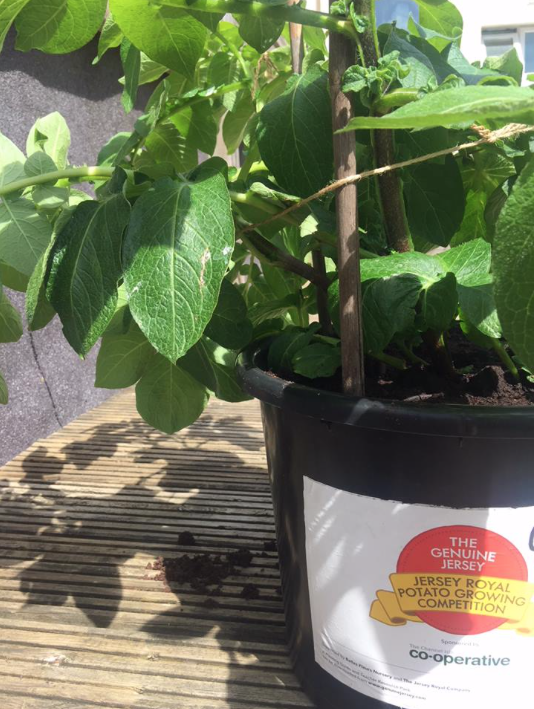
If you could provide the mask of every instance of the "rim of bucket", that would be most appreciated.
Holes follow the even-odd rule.
[[[418,435],[487,438],[520,439],[534,439],[534,406],[508,407],[473,406],[458,404],[410,403],[381,399],[351,397],[295,383],[266,372],[258,364],[258,359],[263,349],[262,344],[254,343],[240,353],[237,362],[237,375],[243,389],[249,394],[265,403],[309,417],[329,422],[371,429]]]

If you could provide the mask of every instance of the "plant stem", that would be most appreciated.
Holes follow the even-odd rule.
[[[304,262],[283,251],[270,242],[257,232],[249,231],[250,232],[240,234],[240,237],[255,254],[261,260],[265,260],[271,265],[296,274],[320,288],[326,291],[329,285],[328,278],[319,273],[313,268]]]
[[[15,181],[8,184],[0,188],[0,197],[40,184],[50,183],[54,183],[61,179],[66,179],[81,181],[91,181],[97,179],[106,179],[112,177],[115,167],[104,167],[96,166],[86,167],[72,168],[51,172]]]
[[[319,321],[322,333],[327,336],[332,336],[335,334],[333,329],[328,306],[328,294],[324,289],[317,287],[316,290],[317,308]],[[320,248],[312,250],[312,263],[315,270],[327,279],[324,256]]]
[[[340,323],[343,391],[346,395],[363,396],[365,383],[361,313],[361,291],[357,193],[357,185],[353,183],[340,188],[336,196],[336,212],[337,216]],[[355,45],[350,39],[334,33],[330,38],[329,77],[332,111],[335,180],[342,179],[357,172],[355,134],[334,132],[346,125],[353,115],[350,99],[341,91],[342,77],[347,69],[355,63]]]
[[[406,363],[401,359],[387,354],[383,353],[370,353],[371,357],[388,365],[398,370],[403,371],[407,370]]]
[[[410,245],[408,233],[401,179],[397,172],[389,172],[377,177],[382,212],[384,219],[389,246],[397,252],[405,252],[410,250]],[[368,29],[360,35],[360,41],[364,63],[368,67],[378,67],[379,49],[376,29],[374,0],[354,0],[354,6],[358,14],[368,17],[371,21]],[[395,149],[393,132],[389,130],[378,130],[372,132],[376,167],[380,168],[395,162]]]
[[[255,208],[273,216],[283,211],[283,207],[280,207],[250,192],[243,193],[241,192],[230,191],[230,198],[237,204],[244,204]],[[300,222],[296,218],[291,215],[283,216],[282,220],[288,224],[295,226],[298,226]]]
[[[501,341],[495,338],[491,338],[493,348],[505,366],[510,372],[515,379],[519,381],[520,377],[519,371],[517,367],[501,342]]]
[[[454,382],[458,377],[447,349],[444,342],[443,337],[433,331],[429,330],[422,334],[422,338],[427,348],[432,364],[437,372],[449,380]]]
[[[250,68],[239,51],[235,44],[229,40],[220,32],[216,31],[214,35],[217,39],[227,47],[234,56],[241,67],[245,76],[252,78],[252,73]]]
[[[275,20],[282,22],[288,22],[317,27],[354,38],[355,34],[353,23],[349,20],[344,19],[324,13],[307,10],[299,6],[272,5],[254,0],[247,2],[240,0],[158,0],[158,4],[162,6],[178,7],[186,10],[219,14],[230,13],[234,15],[244,15]]]

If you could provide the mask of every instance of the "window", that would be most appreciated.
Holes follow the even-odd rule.
[[[412,14],[417,21],[419,16],[418,6],[414,0],[377,0],[376,5],[376,16],[378,25],[395,21],[397,26],[403,29],[407,29],[408,25],[408,20]]]
[[[530,73],[534,73],[534,27],[521,27],[492,30],[482,30],[482,39],[487,57],[496,56],[500,56],[514,47],[517,52],[520,60],[524,66],[524,77]]]

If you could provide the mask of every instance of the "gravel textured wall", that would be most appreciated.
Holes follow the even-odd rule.
[[[118,52],[108,53],[98,66],[90,66],[96,52],[96,42],[75,53],[62,56],[46,56],[36,52],[22,53],[14,50],[14,38],[11,34],[0,57],[0,130],[23,150],[29,130],[37,118],[57,110],[66,118],[72,133],[70,160],[73,165],[94,163],[100,146],[117,131],[130,129],[139,111],[125,117],[120,102],[120,86],[116,81],[122,74]],[[96,350],[84,362],[69,348],[61,334],[61,326],[57,319],[44,330],[31,334],[26,331],[21,341],[15,344],[0,345],[0,369],[7,379],[10,393],[10,404],[0,408],[0,466],[40,437],[47,435],[105,399],[110,392],[93,388]],[[23,310],[23,295],[9,292],[14,304]],[[145,101],[150,89],[144,86],[139,101],[141,106]]]

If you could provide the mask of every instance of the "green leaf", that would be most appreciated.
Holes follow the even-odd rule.
[[[50,156],[43,152],[37,151],[30,156],[25,162],[24,169],[25,174],[30,177],[39,176],[51,172],[57,171],[57,167],[54,161]],[[55,184],[53,182],[46,184]]]
[[[51,54],[63,54],[75,51],[88,43],[96,34],[103,22],[107,4],[107,0],[49,0],[45,3],[40,0],[31,0],[18,15],[15,22],[18,34],[16,48],[22,51],[27,51],[35,48]]]
[[[208,391],[183,369],[173,364],[163,357],[156,355],[136,386],[136,400],[138,412],[148,424],[165,433],[172,434],[194,423],[202,413],[208,403],[209,397]]]
[[[371,282],[364,288],[362,302],[363,333],[365,350],[377,354],[381,353],[389,345],[395,334],[411,328],[414,322],[416,305],[422,288],[420,279],[411,274],[402,274],[386,278],[382,278]]]
[[[172,123],[164,123],[157,126],[149,135],[145,143],[148,153],[158,163],[171,163],[178,172],[186,172],[194,167],[198,162],[197,151],[177,129]]]
[[[242,70],[236,58],[224,52],[219,52],[214,55],[209,64],[207,82],[215,87],[219,87],[232,84],[242,79]],[[234,111],[240,94],[238,90],[221,95],[221,100],[224,107],[229,111]]]
[[[45,250],[51,238],[52,228],[49,222],[37,212],[33,203],[26,199],[21,198],[13,200],[5,200],[0,205],[0,259],[10,266],[26,276],[30,276],[34,269],[40,257]]]
[[[534,162],[532,158],[518,178],[507,201],[500,214],[494,239],[492,267],[495,280],[495,299],[505,337],[516,354],[530,371],[534,371],[534,285],[533,281],[534,267]]]
[[[477,283],[485,279],[490,270],[491,262],[491,248],[489,244],[482,239],[477,239],[466,243],[440,254],[435,257],[441,264],[443,269],[447,272],[454,273],[457,281],[460,285],[468,286]]]
[[[247,317],[247,306],[238,289],[225,278],[222,283],[218,302],[212,317],[205,329],[205,334],[212,340],[226,348],[238,350],[249,344],[252,334],[252,323]]]
[[[95,386],[100,388],[113,389],[125,388],[133,385],[141,378],[154,355],[154,350],[146,338],[134,323],[125,334],[106,333],[103,337],[96,364],[96,375]]]
[[[292,371],[293,359],[297,352],[308,345],[319,328],[319,324],[315,324],[304,330],[294,327],[286,329],[282,334],[275,338],[270,346],[268,354],[268,366],[272,371],[282,373],[289,373]]]
[[[443,164],[435,163],[422,163],[410,169],[406,192],[408,222],[414,243],[429,243],[446,247],[462,224],[465,208],[465,198],[461,174],[454,158],[448,156]]]
[[[210,104],[207,100],[206,102],[198,103],[181,111],[170,118],[172,123],[186,140],[187,147],[191,150],[199,150],[209,155],[213,155],[215,150],[218,132],[218,124],[214,117]]]
[[[472,86],[445,90],[428,94],[418,101],[406,105],[383,117],[354,117],[341,132],[358,129],[377,129],[446,127],[469,123],[479,122],[483,123],[489,119],[511,119],[515,122],[524,122],[529,123],[534,121],[534,92],[528,88],[492,86]]]
[[[523,76],[523,65],[519,58],[517,51],[514,47],[499,57],[486,57],[483,67],[489,69],[505,76],[510,76],[516,81],[518,85],[521,85]]]
[[[391,277],[401,274],[411,274],[419,277],[422,281],[430,283],[440,279],[446,272],[440,262],[437,258],[420,253],[414,252],[407,252],[405,253],[392,255],[374,259],[365,259],[361,261],[361,274],[362,282],[387,277]]]
[[[254,104],[248,91],[242,94],[233,111],[227,113],[224,119],[222,128],[223,138],[229,154],[234,153],[239,147],[242,141],[248,121],[254,114]]]
[[[131,133],[127,132],[119,132],[110,139],[103,147],[100,151],[97,158],[97,165],[102,166],[112,166],[117,164],[117,157],[125,145],[131,137]]]
[[[19,312],[11,303],[7,295],[2,291],[0,291],[0,343],[9,343],[16,342],[22,337],[23,331],[22,321]]]
[[[111,13],[110,13],[105,21],[99,36],[97,55],[93,61],[93,64],[98,63],[104,54],[110,49],[120,46],[121,43],[124,37],[123,32],[115,21]]]
[[[0,133],[0,188],[10,183],[25,177],[24,167],[25,157],[23,153],[7,137]]]
[[[0,404],[7,405],[9,400],[8,390],[6,382],[1,372],[0,373]]]
[[[126,113],[130,113],[134,107],[140,80],[141,56],[141,52],[126,37],[121,44],[120,53],[123,69],[125,73],[124,83],[124,87],[121,99],[123,107]]]
[[[463,220],[456,234],[450,242],[453,247],[479,238],[485,238],[487,231],[487,227],[485,217],[485,211],[487,200],[487,193],[476,190],[470,190],[466,196],[466,207]]]
[[[498,152],[497,150],[487,148],[469,156],[464,156],[462,168],[462,174],[465,185],[467,189],[486,192],[490,194],[507,179],[516,174],[513,161]]]
[[[453,43],[443,51],[442,56],[447,62],[454,72],[464,80],[468,86],[476,85],[494,77],[498,80],[499,74],[488,69],[482,69],[477,66],[473,66],[462,53],[457,43]]]
[[[461,33],[463,26],[463,20],[461,14],[454,4],[445,0],[415,0],[419,6],[419,22],[423,27],[445,36],[446,37],[458,37]],[[440,50],[447,45],[446,39],[440,43],[434,40],[435,46]]]
[[[478,282],[471,280],[469,286],[461,285],[458,286],[458,292],[460,308],[470,322],[481,332],[485,335],[492,338],[500,338],[502,334],[501,324],[497,313],[494,295],[494,289],[491,275],[487,275],[479,278]]]
[[[156,350],[175,363],[200,337],[215,310],[221,286],[234,246],[234,227],[229,196],[224,175],[209,168],[202,168],[194,181],[175,183],[168,179],[156,183],[153,189],[141,196],[135,204],[124,244],[124,277],[132,315]]]
[[[250,15],[242,15],[239,24],[239,33],[243,40],[255,49],[261,54],[267,51],[276,41],[280,36],[284,28],[285,22],[264,17],[257,17]]]
[[[69,189],[65,187],[57,187],[45,185],[39,185],[34,188],[32,192],[32,198],[34,202],[40,209],[53,211],[64,205],[69,200]]]
[[[3,45],[8,32],[15,19],[29,1],[30,0],[3,0],[3,1],[0,7],[0,52],[2,51]],[[6,402],[0,402],[1,403],[8,403]]]
[[[38,119],[32,127],[27,138],[26,148],[28,157],[39,151],[43,151],[52,159],[59,169],[64,169],[67,165],[67,156],[71,139],[69,130],[65,120],[57,111]]]
[[[129,204],[122,195],[118,194],[100,203],[93,201],[83,202],[77,206],[70,219],[59,234],[53,249],[51,270],[47,288],[47,297],[61,319],[64,335],[75,351],[82,356],[86,355],[105,330],[115,311],[117,300],[117,286],[121,271],[120,255],[123,232],[128,221],[130,211]]]
[[[0,283],[6,287],[19,292],[26,292],[28,285],[28,277],[5,263],[0,262]]]
[[[430,329],[440,334],[448,329],[456,314],[458,306],[458,298],[456,278],[453,273],[447,273],[443,278],[431,284],[421,292],[421,314],[425,322],[426,329]]]
[[[317,66],[313,66],[305,75],[293,77],[288,83],[287,89],[281,96],[267,104],[261,111],[257,132],[258,142],[262,159],[273,174],[279,185],[290,193],[303,197],[310,195],[332,180],[333,170],[333,152],[331,135],[332,127],[330,101],[328,91],[328,76]]]
[[[202,53],[207,35],[207,30],[204,25],[182,9],[151,4],[144,0],[111,0],[110,5],[114,18],[128,39],[150,58],[192,80],[194,79],[196,65]]]
[[[238,402],[247,400],[251,398],[243,392],[236,379],[236,353],[218,345],[207,337],[203,337],[177,362],[178,366],[184,369],[196,380],[203,385],[219,399],[230,402]]]
[[[399,58],[410,67],[411,71],[408,75],[400,79],[400,84],[406,88],[419,88],[427,85],[430,80],[436,76],[432,64],[428,58],[408,41],[402,38],[396,29],[392,28],[383,51],[385,55],[394,51],[399,51]]]
[[[320,343],[314,343],[303,348],[296,353],[293,358],[293,369],[296,373],[311,379],[322,377],[329,377],[334,375],[341,365],[341,354],[339,348]]]
[[[300,305],[300,296],[295,293],[291,293],[280,299],[275,299],[269,298],[264,302],[255,303],[249,311],[249,316],[252,322],[255,326],[267,320],[286,315],[289,309]],[[256,282],[256,288],[260,285]],[[249,293],[252,289],[252,286]]]
[[[32,332],[43,328],[53,319],[56,313],[46,297],[46,278],[48,270],[49,258],[53,243],[52,241],[48,248],[40,258],[29,280],[26,297],[25,305],[28,327]]]
[[[155,81],[168,72],[168,68],[151,59],[141,51],[140,58],[139,86],[151,83]]]

